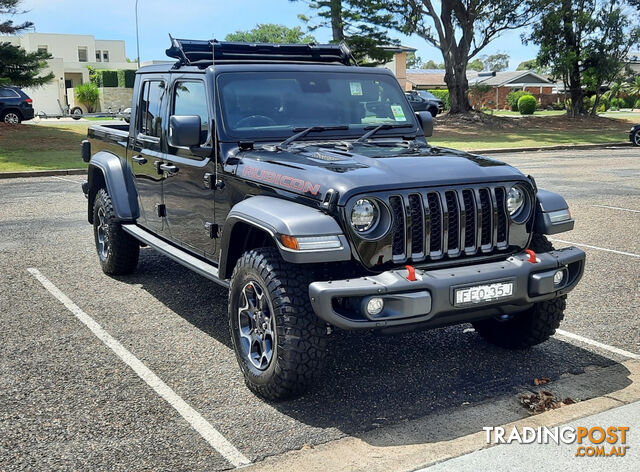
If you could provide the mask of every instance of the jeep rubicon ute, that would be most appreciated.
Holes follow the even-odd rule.
[[[167,54],[178,60],[175,64],[143,67],[137,71],[129,125],[91,125],[82,147],[83,159],[89,163],[87,181],[83,184],[100,264],[107,275],[126,274],[136,270],[140,246],[149,246],[228,289],[228,315],[232,344],[248,388],[265,398],[278,399],[302,393],[321,371],[331,329],[396,333],[470,322],[487,341],[508,348],[525,348],[548,340],[562,320],[567,293],[575,287],[584,272],[585,253],[574,247],[555,250],[545,236],[573,229],[574,221],[562,196],[537,188],[534,179],[501,162],[486,157],[429,145],[426,138],[432,135],[432,116],[427,112],[414,113],[394,75],[385,69],[357,67],[345,45],[273,45],[173,39]]]

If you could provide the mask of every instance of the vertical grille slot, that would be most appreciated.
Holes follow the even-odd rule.
[[[448,221],[448,233],[447,244],[448,252],[455,253],[459,251],[460,221],[459,223],[460,214],[458,206],[457,195],[455,191],[445,191],[445,199],[447,207]]]
[[[405,254],[405,220],[402,199],[400,196],[391,196],[389,199],[392,215],[392,242],[393,248],[392,253],[395,259],[404,258]]]
[[[490,246],[492,243],[492,209],[491,198],[488,189],[484,188],[479,190],[481,212],[482,210],[481,246]]]
[[[438,253],[442,251],[442,216],[439,195],[436,193],[430,192],[427,196],[428,205],[430,214],[431,229],[430,236],[430,252],[432,257],[437,257]]]
[[[502,187],[496,187],[495,190],[497,213],[497,244],[501,246],[506,243],[507,239],[507,217],[505,203],[505,189]]]
[[[477,237],[476,232],[476,223],[477,217],[475,205],[475,201],[472,190],[463,190],[462,194],[463,198],[463,202],[466,219],[464,248],[467,249],[475,250]]]
[[[409,194],[408,199],[412,225],[411,226],[411,233],[412,237],[411,242],[411,252],[413,258],[422,258],[424,255],[424,213],[421,198],[419,194]]]

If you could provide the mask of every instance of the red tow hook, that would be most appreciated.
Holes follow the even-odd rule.
[[[529,256],[528,262],[533,263],[537,263],[537,258],[536,253],[532,250],[530,249],[526,249],[525,251]]]
[[[408,271],[407,280],[412,281],[412,282],[417,280],[415,274],[415,269],[414,267],[410,265],[406,265],[405,267],[407,270]]]

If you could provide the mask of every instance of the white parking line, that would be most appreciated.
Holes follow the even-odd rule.
[[[633,257],[640,258],[640,254],[631,253],[610,249],[579,243],[558,239],[552,238],[548,238],[550,241],[573,245],[580,247],[590,248],[591,249],[614,253],[617,254]]]
[[[239,451],[218,431],[156,375],[118,341],[113,337],[63,293],[37,269],[33,268],[26,269],[57,299],[102,342],[106,345],[160,396],[168,402],[208,443],[230,463],[235,467],[243,466],[250,464],[250,460]]]
[[[595,207],[611,209],[616,210],[627,211],[629,212],[640,213],[640,210],[631,209],[619,207],[603,205],[590,205],[594,207]]]
[[[576,334],[562,330],[556,328],[556,335],[562,336],[579,341],[586,344],[592,345],[599,348],[615,353],[619,355],[633,359],[640,359],[640,355],[632,353],[628,351],[605,344],[599,342]]]

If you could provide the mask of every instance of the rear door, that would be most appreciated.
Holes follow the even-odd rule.
[[[153,232],[160,233],[166,232],[165,209],[162,194],[162,183],[164,174],[160,167],[163,162],[163,149],[165,145],[163,137],[163,130],[165,126],[163,114],[167,83],[161,76],[145,76],[141,80],[137,105],[135,126],[128,158],[135,179],[140,209],[140,224]]]
[[[198,254],[212,258],[215,251],[215,240],[210,237],[208,224],[214,224],[214,192],[205,182],[205,175],[215,176],[215,157],[198,157],[187,148],[168,146],[166,160],[173,172],[167,174],[163,186],[164,201],[166,205],[167,219],[171,239],[178,241],[185,247]],[[208,97],[213,95],[209,90],[204,74],[176,74],[170,90],[169,115],[198,115],[201,121],[201,146],[212,147],[212,134],[211,129],[212,117]]]

